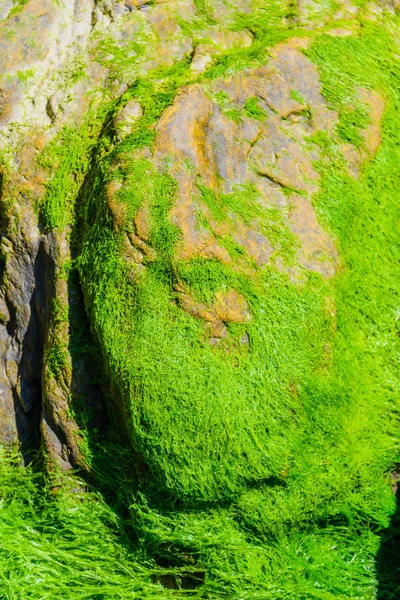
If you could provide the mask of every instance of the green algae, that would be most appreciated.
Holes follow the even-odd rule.
[[[247,116],[261,121],[262,122],[265,118],[267,113],[259,105],[259,99],[255,97],[251,97],[246,100],[244,106],[244,110]]]
[[[79,265],[91,319],[95,323],[104,351],[110,362],[112,372],[118,374],[117,385],[123,398],[129,399],[127,407],[132,416],[131,433],[135,446],[151,466],[153,476],[161,487],[173,490],[184,500],[210,501],[229,497],[245,487],[247,481],[262,481],[287,469],[294,422],[291,411],[296,403],[290,388],[291,383],[302,379],[305,370],[311,374],[320,361],[323,345],[329,342],[329,321],[322,307],[330,288],[316,276],[310,275],[306,286],[299,288],[278,272],[266,271],[254,280],[212,261],[198,262],[194,274],[190,263],[184,266],[173,260],[173,249],[179,232],[166,220],[172,198],[164,175],[155,174],[144,181],[152,222],[149,238],[159,255],[136,285],[130,282],[129,268],[122,256],[123,232],[116,232],[107,212],[105,195],[101,182],[89,201],[91,221],[87,223]],[[250,352],[245,352],[241,365],[237,364],[240,348],[232,355],[213,349],[203,337],[202,326],[195,318],[183,312],[175,303],[174,283],[180,278],[198,289],[202,281],[213,282],[214,292],[232,287],[242,293],[251,307],[253,318],[246,329],[250,339]],[[242,208],[243,198],[232,193],[227,204]]]
[[[9,17],[12,17],[18,14],[28,2],[30,0],[18,0],[12,4],[14,4],[14,5],[9,14]]]
[[[105,209],[99,205],[87,235],[93,250],[87,244],[81,259],[81,274],[105,352],[119,378],[121,396],[132,397],[132,440],[150,467],[151,479],[141,483],[143,497],[156,498],[164,494],[167,500],[155,502],[151,524],[146,524],[146,535],[156,535],[160,544],[168,535],[159,506],[166,510],[171,492],[189,504],[229,502],[229,507],[208,509],[202,517],[213,522],[204,526],[212,539],[213,562],[207,557],[209,575],[227,552],[227,521],[233,517],[236,542],[227,563],[237,565],[238,588],[231,580],[228,594],[238,598],[246,587],[253,585],[255,597],[290,597],[290,592],[268,589],[270,559],[271,540],[280,540],[301,528],[304,535],[317,536],[316,522],[352,524],[362,538],[363,522],[385,523],[385,510],[390,511],[390,495],[380,475],[396,461],[392,435],[385,434],[389,406],[396,407],[393,387],[379,384],[383,362],[394,367],[392,352],[396,339],[381,348],[382,358],[377,360],[377,349],[369,344],[371,322],[364,317],[369,292],[383,299],[384,280],[395,286],[395,274],[382,278],[394,268],[392,243],[388,255],[366,252],[366,238],[378,245],[393,237],[393,215],[374,206],[383,200],[380,171],[393,172],[395,139],[387,134],[380,152],[357,181],[343,172],[343,161],[320,160],[322,183],[315,205],[337,238],[344,263],[333,287],[311,273],[300,287],[272,268],[255,282],[211,261],[182,265],[168,261],[151,266],[135,291],[128,286],[120,263],[118,279],[109,280],[118,256],[118,237],[109,231],[107,235],[114,245],[114,256],[108,259],[103,244],[106,227]],[[386,35],[366,30],[365,38],[339,40],[328,36],[317,39],[308,54],[318,64],[329,101],[331,88],[337,91],[332,104],[341,117],[338,139],[355,139],[355,133],[367,123],[363,115],[346,121],[348,91],[358,85],[370,86],[383,68],[379,60],[366,78],[354,77],[356,62],[374,64],[376,53],[369,40]],[[245,328],[250,338],[250,349],[241,348],[234,333],[216,349],[205,345],[198,322],[175,307],[173,286],[178,274],[202,300],[208,302],[215,292],[232,287],[242,292],[251,307],[253,322]],[[191,547],[184,543],[196,511],[188,508],[181,511],[185,529],[177,533],[177,511],[173,510],[174,533],[170,560],[179,555],[180,542],[182,555],[203,555],[200,524],[190,533]],[[388,331],[385,319],[394,316],[389,294],[379,308],[381,327],[373,323],[374,332]],[[331,73],[335,64],[342,79],[344,62],[352,79],[345,81],[346,97],[339,96]],[[346,583],[334,580],[330,589],[315,597],[347,597]],[[337,298],[337,329],[333,331],[326,300]],[[373,583],[366,577],[355,597],[373,597]],[[203,197],[215,213],[224,205],[203,188]],[[390,60],[386,72],[385,98],[395,88]],[[375,279],[368,261],[383,260]],[[257,568],[252,559],[254,544],[266,544],[263,550],[258,549]],[[250,525],[254,539],[245,544],[241,537]],[[389,105],[383,129],[396,118]],[[144,516],[133,503],[138,529]],[[340,53],[331,63],[331,48]],[[215,574],[211,577],[210,590],[217,583]],[[92,256],[101,257],[97,263],[94,271]],[[217,544],[218,530],[225,542]],[[395,182],[389,175],[386,185]],[[135,325],[128,319],[134,313]]]
[[[365,22],[360,37],[317,36],[307,54],[320,71],[324,95],[341,117],[336,137],[316,139],[322,149],[320,193],[313,199],[320,219],[333,234],[341,255],[341,270],[332,283],[326,283],[316,274],[306,274],[300,286],[271,266],[255,279],[211,260],[174,261],[174,247],[180,235],[167,218],[177,188],[171,177],[156,172],[146,160],[132,161],[118,173],[124,186],[118,198],[128,206],[127,224],[146,199],[151,211],[150,241],[159,254],[142,279],[133,284],[129,267],[121,256],[126,226],[117,232],[107,210],[105,190],[111,164],[121,155],[153,143],[152,125],[185,81],[186,66],[177,78],[172,69],[162,84],[138,80],[129,93],[143,102],[144,114],[134,133],[108,154],[113,142],[108,137],[76,204],[69,202],[80,254],[77,262],[93,333],[99,342],[109,376],[131,415],[128,432],[135,449],[142,455],[151,470],[137,473],[137,454],[89,435],[90,465],[111,505],[125,511],[123,524],[98,496],[74,500],[73,494],[62,497],[62,510],[55,511],[54,500],[46,498],[41,520],[31,507],[38,505],[37,490],[26,473],[23,486],[13,493],[4,483],[2,493],[6,507],[0,533],[8,542],[2,546],[4,597],[25,597],[34,576],[43,578],[36,597],[58,593],[60,597],[145,598],[179,597],[285,599],[375,599],[378,580],[374,560],[379,544],[378,530],[387,525],[395,504],[383,475],[398,461],[398,282],[399,246],[395,228],[400,216],[394,199],[399,194],[399,68],[395,44],[387,31]],[[209,303],[217,292],[232,287],[243,293],[251,309],[253,322],[230,327],[228,338],[214,348],[204,343],[202,326],[177,306],[174,285],[177,280],[185,282],[200,301]],[[357,181],[348,174],[340,150],[341,139],[360,145],[360,131],[368,121],[363,109],[348,109],[357,96],[357,85],[378,90],[387,101],[378,155],[365,165]],[[49,192],[44,211],[49,229],[66,225],[64,197],[76,197],[77,188],[59,191],[63,172]],[[238,50],[225,59],[217,59],[205,77],[223,75],[236,61]],[[218,198],[202,195],[218,216],[235,198]],[[17,518],[25,539],[13,540],[9,533]],[[244,256],[229,240],[225,241],[238,261]],[[182,592],[165,589],[168,574]],[[7,476],[12,482],[22,472],[14,465]],[[63,174],[78,170],[71,158]],[[56,583],[51,555],[61,573]],[[395,599],[395,582],[384,582]],[[266,32],[256,23],[257,40]],[[126,546],[126,530],[136,532]],[[20,514],[21,498],[30,509]],[[243,217],[243,201],[234,205]],[[59,554],[53,548],[56,529]],[[246,332],[251,343],[240,343]],[[336,304],[336,326],[331,313]],[[109,463],[119,463],[115,474]],[[88,157],[81,173],[89,168]]]

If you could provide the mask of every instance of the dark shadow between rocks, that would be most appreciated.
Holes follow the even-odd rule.
[[[88,466],[86,470],[80,470],[80,474],[91,488],[96,490],[119,517],[124,530],[126,529],[125,543],[129,546],[136,541],[128,509],[132,496],[137,488],[137,478],[129,472],[128,465],[132,459],[128,444],[124,443],[121,435],[112,418],[109,419],[105,397],[108,392],[109,384],[99,343],[92,334],[77,270],[73,268],[69,273],[68,279],[69,329],[69,350],[72,368],[71,395],[70,401],[75,421],[85,437],[83,452],[88,458]]]
[[[40,424],[42,388],[41,377],[43,363],[44,341],[44,335],[47,313],[46,273],[48,272],[46,265],[47,256],[42,242],[39,248],[35,259],[33,272],[34,278],[34,289],[30,301],[30,316],[27,328],[23,336],[21,357],[18,367],[18,377],[20,384],[20,390],[13,389],[14,408],[17,431],[24,462],[28,464],[36,455],[40,446]],[[10,335],[16,333],[10,330],[16,327],[12,317],[8,325]]]
[[[395,484],[396,508],[391,520],[390,526],[381,532],[381,544],[376,559],[376,566],[378,585],[376,600],[399,600],[400,596],[400,466],[391,474]]]

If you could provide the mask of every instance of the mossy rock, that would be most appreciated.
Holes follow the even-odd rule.
[[[322,155],[317,136],[334,137],[339,115],[328,107],[322,96],[318,72],[302,51],[308,44],[296,39],[277,46],[267,66],[244,70],[231,77],[182,88],[156,124],[154,144],[139,148],[133,132],[98,166],[87,200],[83,251],[79,263],[93,327],[99,337],[115,389],[121,400],[133,449],[147,462],[157,485],[188,501],[220,501],[235,497],[240,491],[272,479],[285,484],[297,438],[304,431],[304,406],[299,390],[309,381],[323,381],[329,367],[335,328],[334,277],[341,264],[333,237],[318,219],[312,204],[321,179],[314,165]],[[362,161],[375,150],[367,120],[361,133],[366,141],[362,148],[352,147],[355,160]],[[361,91],[366,113],[374,111],[367,92]],[[378,128],[382,111],[378,111],[373,126]]]
[[[396,491],[398,454],[399,243],[396,228],[399,222],[400,102],[397,1],[334,0],[274,0],[149,2],[124,0],[74,3],[33,0],[7,3],[0,13],[9,17],[0,27],[4,40],[3,132],[1,220],[3,255],[0,259],[0,307],[5,317],[0,325],[0,438],[11,447],[26,419],[37,429],[46,463],[43,478],[36,467],[20,469],[21,458],[0,450],[0,596],[4,597],[243,598],[281,600],[398,598],[398,580]],[[24,372],[35,374],[37,401],[19,408],[19,431],[12,418],[24,391],[19,383]],[[30,317],[42,313],[43,346]],[[67,50],[49,63],[55,41]],[[39,246],[45,252],[47,267],[35,259]],[[108,416],[103,405],[101,390],[108,398]]]

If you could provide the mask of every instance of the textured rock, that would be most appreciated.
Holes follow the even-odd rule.
[[[134,138],[146,122],[146,104],[134,130],[93,173],[94,187],[86,189],[86,212],[80,270],[91,324],[96,328],[116,393],[125,409],[127,434],[160,486],[182,500],[220,500],[244,490],[242,486],[285,473],[285,440],[275,445],[272,430],[262,426],[272,417],[267,408],[275,388],[268,389],[268,367],[273,355],[262,341],[270,335],[268,315],[275,276],[299,301],[307,281],[327,290],[341,263],[332,235],[319,220],[313,202],[320,189],[319,163],[327,160],[317,140],[333,140],[340,145],[339,116],[323,99],[318,71],[304,53],[308,43],[303,39],[292,39],[275,47],[264,66],[248,67],[230,75],[183,86],[152,127],[149,138]],[[359,102],[371,116],[366,129],[359,132],[361,146],[348,145],[360,165],[377,151],[383,102],[379,94],[358,89]],[[333,299],[325,296],[313,319],[327,319],[326,332],[335,331],[335,309]],[[330,344],[320,339],[316,361],[331,361]],[[294,411],[284,403],[290,401],[282,391],[279,408],[283,422]],[[276,384],[290,391],[292,382],[277,378]],[[295,364],[298,356],[287,351],[284,361]]]
[[[45,235],[35,208],[45,195],[46,185],[52,173],[40,163],[40,155],[44,147],[60,130],[70,112],[76,117],[88,107],[81,94],[78,104],[71,99],[64,106],[64,101],[72,91],[64,89],[70,86],[71,80],[64,70],[75,58],[78,48],[86,44],[91,27],[91,1],[59,8],[54,3],[31,0],[1,25],[2,63],[2,78],[0,82],[2,101],[0,138],[7,160],[3,165],[2,214],[2,243],[7,245],[8,251],[5,257],[0,295],[10,314],[0,351],[3,389],[2,400],[5,425],[1,429],[9,432],[4,436],[9,443],[20,441],[24,449],[39,442],[39,424],[43,393],[42,380],[45,345],[55,294],[55,276],[58,258],[52,249],[57,247],[56,238]]]
[[[279,44],[264,65],[250,66],[219,78],[198,81],[220,53],[252,47],[255,35],[247,28],[232,27],[238,7],[243,17],[254,9],[247,1],[235,7],[216,1],[203,13],[192,0],[150,3],[142,0],[65,2],[30,0],[26,3],[3,2],[0,12],[0,145],[2,153],[0,331],[0,440],[10,444],[21,442],[25,449],[39,440],[62,469],[86,465],[81,449],[83,439],[71,407],[71,397],[82,395],[97,409],[99,423],[105,420],[97,386],[89,382],[90,358],[72,357],[68,319],[60,321],[54,308],[71,313],[71,302],[80,303],[65,278],[65,267],[75,258],[71,243],[75,201],[81,202],[81,185],[87,194],[86,172],[99,135],[108,134],[114,143],[129,140],[148,119],[148,105],[132,91],[137,77],[151,76],[154,89],[163,92],[163,76],[179,62],[185,70],[186,86],[178,86],[176,96],[149,128],[156,141],[119,155],[102,188],[116,237],[123,231],[120,257],[128,267],[131,284],[139,286],[150,269],[167,259],[155,241],[151,182],[158,173],[162,187],[171,185],[175,194],[166,215],[167,226],[174,228],[172,303],[200,324],[205,345],[220,348],[232,341],[231,327],[244,328],[254,322],[250,300],[231,284],[215,292],[209,299],[200,299],[181,274],[181,265],[195,261],[213,261],[240,276],[258,280],[269,267],[285,273],[295,282],[300,282],[303,270],[314,272],[328,280],[335,275],[340,263],[334,241],[315,213],[312,200],[320,185],[315,163],[321,152],[313,138],[318,132],[333,136],[339,119],[323,99],[317,70],[303,53],[305,38]],[[359,99],[370,115],[360,148],[344,143],[341,148],[351,174],[357,178],[363,163],[377,152],[384,103],[379,93],[359,88]],[[332,35],[348,35],[356,8],[344,1],[334,10],[310,1],[296,3],[296,15],[281,18],[282,25],[294,21],[305,27],[318,16],[321,26],[330,25]],[[119,171],[134,161],[146,162],[149,185],[146,197],[133,212],[123,198],[127,183]],[[53,142],[79,126],[89,138],[85,153],[63,160],[63,153],[51,152]],[[45,217],[46,202],[62,202],[59,216]],[[61,363],[55,371],[51,352],[60,348]],[[242,330],[238,344],[248,348],[250,336]],[[386,6],[369,13],[372,19],[391,8]],[[87,122],[97,123],[89,136]],[[65,180],[56,173],[65,168]],[[92,320],[92,329],[97,332],[98,324]],[[54,189],[62,190],[54,201]],[[342,31],[334,30],[338,20]]]
[[[1,68],[2,78],[0,85],[2,100],[0,122],[2,126],[16,120],[21,121],[27,118],[33,122],[46,123],[46,106],[48,99],[46,92],[50,95],[54,82],[52,78],[57,71],[61,71],[67,62],[73,58],[77,48],[86,44],[91,25],[91,0],[64,6],[62,11],[53,2],[44,0],[31,0],[21,10],[0,26],[1,52]]]
[[[58,164],[42,158],[43,149],[62,131],[64,126],[77,127],[91,105],[93,114],[104,92],[109,100],[122,93],[125,85],[107,78],[110,72],[108,66],[94,61],[99,35],[105,35],[107,27],[116,44],[137,30],[136,14],[118,24],[117,3],[95,3],[91,0],[55,3],[51,1],[31,0],[17,9],[11,1],[2,7],[0,30],[0,145],[4,153],[1,200],[2,267],[0,297],[1,312],[0,379],[0,439],[10,444],[21,442],[25,449],[39,439],[39,417],[42,409],[42,436],[54,460],[60,459],[61,468],[82,463],[76,440],[76,427],[66,415],[72,382],[66,368],[61,386],[46,375],[48,368],[43,357],[54,340],[53,305],[55,301],[68,306],[65,288],[57,274],[68,257],[68,236],[64,232],[54,235],[46,232],[35,208],[42,202]],[[140,116],[137,103],[128,103],[117,121],[121,136],[128,134],[133,118]],[[82,382],[73,384],[85,388],[85,373],[81,373]],[[132,3],[118,3],[126,6],[126,12],[131,13]],[[145,4],[135,3],[136,9]],[[167,50],[166,61],[171,61]],[[163,62],[157,56],[157,65]],[[152,30],[150,22],[146,29]]]
[[[394,536],[378,531],[390,519],[390,486],[399,491],[396,449],[396,367],[398,262],[396,239],[400,118],[398,112],[399,68],[397,1],[309,0],[0,0],[0,426],[2,537],[0,596],[24,597],[195,597],[258,598],[361,597],[388,592],[389,577],[378,580],[386,555],[372,557],[380,541]],[[45,487],[36,488],[37,471],[10,468],[17,459],[2,446],[21,447],[26,460],[38,456],[46,472]],[[54,559],[61,565],[55,578]]]
[[[117,132],[117,136],[121,139],[126,136],[133,131],[134,125],[137,120],[143,115],[143,111],[139,103],[134,100],[130,100],[114,119],[114,127]]]
[[[263,213],[269,206],[279,209],[287,225],[298,238],[301,248],[298,253],[299,264],[327,276],[333,276],[338,257],[333,243],[317,221],[310,197],[318,188],[318,177],[312,162],[319,158],[319,149],[308,138],[319,131],[332,132],[337,121],[337,115],[328,108],[321,95],[317,72],[293,41],[278,48],[268,66],[246,71],[225,81],[218,81],[207,86],[198,85],[184,89],[163,115],[156,127],[157,133],[153,162],[158,171],[166,170],[179,184],[178,198],[171,211],[171,221],[180,229],[181,237],[176,254],[181,260],[197,257],[215,258],[231,265],[232,259],[220,239],[229,234],[260,267],[270,261],[275,249],[264,232]],[[251,218],[230,209],[228,195],[241,186],[252,186],[258,197],[249,208],[255,215]],[[124,205],[115,201],[114,219],[119,226],[126,222],[116,215],[124,213]],[[209,225],[206,229],[198,225],[199,212]],[[212,208],[206,201],[207,193],[213,195],[216,206]],[[220,218],[212,211],[219,210],[224,216]],[[142,210],[140,218],[142,231],[144,215]],[[255,107],[253,115],[248,105]],[[136,230],[139,239],[142,233]]]

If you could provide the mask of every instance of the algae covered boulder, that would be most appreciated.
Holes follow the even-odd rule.
[[[298,38],[277,46],[266,65],[242,70],[236,74],[183,87],[148,131],[138,119],[130,134],[101,162],[86,192],[83,243],[79,264],[92,326],[99,338],[112,382],[112,393],[118,400],[132,445],[149,467],[156,484],[185,500],[215,501],[232,497],[247,487],[275,480],[283,484],[290,467],[294,445],[303,428],[304,409],[299,390],[319,379],[329,367],[335,324],[335,305],[331,280],[341,265],[333,236],[312,205],[321,180],[315,166],[321,159],[321,139],[330,140],[339,118],[322,97],[318,72],[305,54],[307,43]],[[361,156],[358,147],[348,144],[355,157]],[[144,103],[142,121],[152,108]],[[365,112],[374,110],[366,97]]]
[[[399,2],[359,0],[173,0],[0,0],[0,427],[0,598],[210,598],[274,600],[343,599],[373,600],[398,597],[396,543],[399,448],[399,271],[400,121]]]

